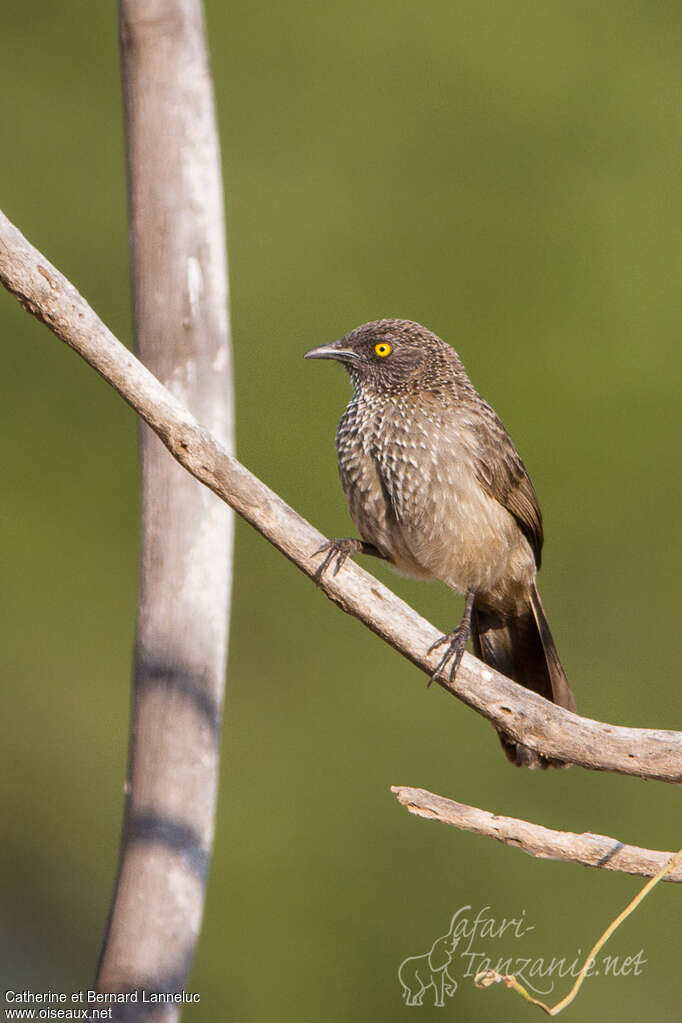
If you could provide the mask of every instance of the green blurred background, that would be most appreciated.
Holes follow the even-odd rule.
[[[330,536],[350,530],[336,471],[332,436],[350,388],[339,366],[302,363],[302,352],[372,317],[401,316],[423,321],[458,349],[475,383],[502,416],[529,467],[543,506],[547,538],[540,590],[582,713],[619,724],[679,728],[678,459],[680,357],[677,323],[678,5],[666,2],[351,2],[209,3],[207,13],[224,157],[240,459]],[[592,830],[663,850],[682,845],[678,791],[664,785],[581,771],[526,774],[508,765],[488,724],[441,691],[425,689],[423,676],[354,621],[343,616],[292,566],[240,522],[216,848],[202,933],[189,986],[203,1000],[184,1012],[187,1023],[418,1018],[527,1019],[532,1010],[503,990],[476,992],[460,960],[449,969],[460,988],[444,1010],[404,1008],[396,971],[403,958],[426,951],[460,905],[487,906],[498,921],[521,914],[534,929],[523,940],[481,940],[475,950],[497,956],[577,956],[641,886],[638,880],[529,858],[496,843],[412,818],[394,802],[390,784],[415,784],[478,806],[568,830]],[[93,979],[116,863],[125,769],[137,564],[136,424],[132,413],[99,378],[1,293],[3,467],[1,652],[3,695],[1,988],[85,989]],[[120,338],[130,341],[124,164],[114,4],[36,2],[4,5],[0,69],[3,109],[0,205],[32,241],[69,276]],[[604,950],[622,957],[645,950],[642,975],[590,980],[574,1013],[585,1021],[679,1018],[680,891],[663,885]],[[451,627],[460,605],[442,586],[410,583],[371,562],[366,565],[442,628]]]

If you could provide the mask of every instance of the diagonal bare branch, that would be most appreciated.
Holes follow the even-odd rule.
[[[325,538],[222,447],[145,367],[114,337],[70,282],[38,252],[0,212],[0,279],[27,311],[31,312],[96,370],[152,428],[174,456],[190,473],[221,497],[310,578],[318,564],[313,555]],[[677,783],[682,782],[682,732],[616,726],[581,717],[546,701],[466,654],[453,683],[441,676],[439,684],[520,742],[548,756],[588,768]],[[328,573],[320,584],[327,596],[343,610],[357,618],[425,673],[434,672],[438,657],[425,654],[439,634],[437,630],[366,571],[348,562],[336,577]]]
[[[395,785],[391,789],[398,801],[414,815],[441,822],[465,831],[491,838],[538,858],[560,860],[611,871],[653,878],[670,860],[674,853],[647,849],[624,844],[613,838],[588,832],[580,834],[553,830],[521,819],[497,815],[485,810],[451,800],[423,789]],[[662,879],[666,881],[682,883],[682,866],[678,865]]]

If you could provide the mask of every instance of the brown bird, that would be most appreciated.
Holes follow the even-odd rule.
[[[535,492],[523,463],[499,417],[474,389],[456,352],[432,332],[415,322],[395,318],[366,323],[336,342],[311,349],[304,357],[340,360],[349,373],[355,391],[338,426],[336,438],[339,471],[350,513],[362,539],[334,539],[316,553],[327,552],[318,570],[318,578],[333,564],[335,573],[353,553],[371,554],[389,561],[401,573],[416,578],[440,580],[466,597],[461,624],[430,647],[446,646],[433,678],[449,666],[450,678],[454,678],[470,635],[476,655],[495,669],[560,706],[575,711],[575,701],[559,659],[536,586],[543,541],[542,517]],[[560,762],[545,758],[501,732],[499,736],[506,755],[514,764],[532,767],[562,766]]]

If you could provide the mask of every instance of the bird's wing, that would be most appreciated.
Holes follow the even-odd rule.
[[[488,493],[513,515],[532,548],[538,570],[540,568],[543,539],[542,516],[535,491],[526,469],[510,437],[500,419],[487,403],[482,403],[485,407],[481,409],[482,415],[469,422],[478,435],[479,444],[475,465],[477,477]]]

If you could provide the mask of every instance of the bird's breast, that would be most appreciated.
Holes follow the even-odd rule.
[[[374,544],[405,574],[422,578],[438,578],[459,591],[493,589],[503,575],[527,575],[533,560],[528,545],[511,514],[484,490],[475,473],[475,459],[478,455],[476,434],[468,428],[465,414],[459,417],[434,409],[424,411],[406,402],[359,400],[356,396],[347,408],[336,435],[340,474],[352,519],[363,538]]]

